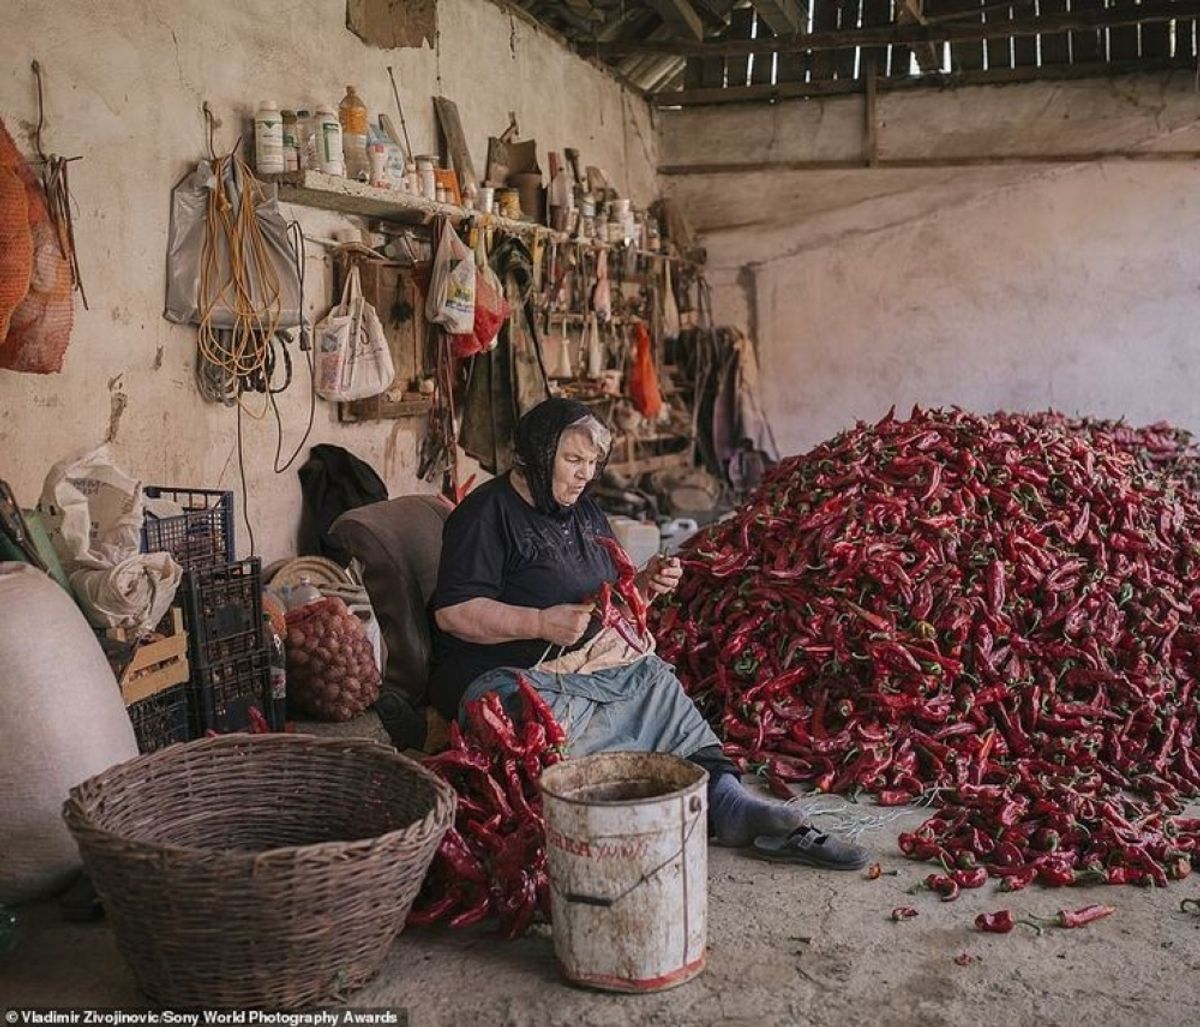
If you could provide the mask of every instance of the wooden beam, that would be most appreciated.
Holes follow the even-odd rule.
[[[752,5],[757,11],[761,19],[779,36],[791,35],[803,32],[806,26],[807,19],[796,0],[752,0]]]
[[[648,0],[649,4],[677,36],[698,41],[704,39],[704,26],[702,21],[689,0]],[[669,53],[663,55],[675,56]]]
[[[975,41],[1002,36],[1017,37],[1054,34],[1062,32],[1152,23],[1200,17],[1200,0],[1150,0],[1142,4],[1096,10],[1074,10],[1045,17],[1007,21],[963,23],[952,22],[817,32],[803,36],[756,40],[727,40],[715,42],[659,42],[632,40],[584,46],[589,55],[604,58],[640,53],[703,57],[747,56],[759,52],[790,53],[898,44],[910,46],[947,41]]]
[[[660,166],[657,170],[660,175],[675,177],[788,172],[894,169],[959,168],[1003,166],[1076,164],[1104,161],[1124,161],[1146,163],[1176,163],[1200,161],[1200,150],[1159,151],[1115,150],[1098,150],[1061,153],[1006,154],[953,157],[880,159],[873,165],[862,159],[803,160],[759,162],[729,162],[710,164]]]
[[[924,0],[896,0],[896,25],[925,25]],[[917,59],[921,72],[939,71],[942,62],[940,48],[930,43],[922,43],[912,47]]]
[[[1194,71],[1194,61],[1189,57],[1178,57],[1160,61],[1099,62],[1038,68],[1033,66],[914,76],[878,76],[876,89],[891,91],[913,89],[1015,84],[1024,82],[1118,77],[1124,75],[1180,70]],[[716,87],[689,89],[654,94],[649,98],[657,107],[686,107],[751,102],[775,102],[783,100],[857,94],[866,92],[864,79],[802,82],[781,82],[771,86]]]

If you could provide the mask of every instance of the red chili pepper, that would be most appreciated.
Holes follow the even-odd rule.
[[[994,913],[980,913],[975,920],[975,925],[978,930],[988,933],[1010,933],[1014,928],[1016,923],[1010,911],[1002,910]]]
[[[923,882],[924,887],[939,894],[943,902],[955,901],[959,897],[960,885],[952,876],[943,874],[930,874]]]
[[[1080,927],[1111,915],[1116,912],[1115,907],[1098,904],[1092,904],[1073,911],[1069,910],[1060,910],[1055,916],[1048,918],[1034,918],[1038,923],[1070,929]]]
[[[894,908],[889,916],[893,921],[898,922],[914,918],[919,915],[919,911],[912,907],[903,906]]]
[[[988,873],[985,867],[977,867],[973,869],[959,869],[952,872],[951,876],[953,880],[961,889],[976,889],[984,886],[988,879]]]

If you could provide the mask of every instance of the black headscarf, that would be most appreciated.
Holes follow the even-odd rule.
[[[586,404],[562,398],[552,398],[542,402],[522,416],[514,431],[513,444],[516,468],[523,476],[536,509],[543,514],[562,518],[568,516],[571,508],[558,503],[553,496],[553,469],[560,437],[569,427],[594,416]]]

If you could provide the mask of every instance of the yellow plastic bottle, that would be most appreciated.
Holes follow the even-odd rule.
[[[369,161],[367,149],[368,133],[368,112],[365,104],[358,95],[354,86],[350,85],[338,108],[339,120],[342,128],[343,146],[347,178],[365,181],[369,178]]]

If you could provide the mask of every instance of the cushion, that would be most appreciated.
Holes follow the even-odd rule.
[[[446,501],[435,495],[414,495],[370,504],[342,514],[330,527],[330,535],[361,563],[363,578],[387,651],[382,687],[399,691],[414,705],[424,705],[432,650],[427,606],[436,585],[443,524],[451,509]]]

